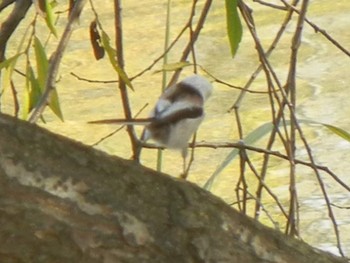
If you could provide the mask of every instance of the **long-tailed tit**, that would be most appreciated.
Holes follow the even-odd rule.
[[[148,118],[144,119],[125,120],[115,119],[100,121],[95,121],[90,123],[109,123],[140,124],[146,126],[141,139],[145,141],[152,139],[160,146],[168,148],[181,150],[185,165],[185,160],[187,153],[188,142],[198,128],[204,117],[204,103],[212,93],[212,86],[210,82],[202,76],[197,75],[193,75],[186,78],[180,82],[166,89],[160,97]]]

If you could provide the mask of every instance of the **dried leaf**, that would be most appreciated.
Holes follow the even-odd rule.
[[[105,50],[102,45],[101,41],[101,37],[98,31],[96,21],[94,20],[90,25],[90,39],[96,60],[98,60],[104,57],[105,51]]]

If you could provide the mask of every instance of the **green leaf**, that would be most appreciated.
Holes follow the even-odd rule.
[[[40,41],[36,36],[34,39],[34,45],[37,67],[37,81],[42,94],[43,93],[45,88],[48,72],[49,62],[47,58],[46,52]],[[58,96],[56,89],[54,89],[51,93],[48,104],[51,110],[63,121],[63,115],[61,111]]]
[[[30,96],[31,84],[30,79],[30,75],[33,71],[29,63],[27,63],[26,70],[25,89],[23,93],[24,95],[22,110],[22,117],[25,121],[26,120],[28,119],[28,115],[30,111],[30,103],[31,105]]]
[[[127,86],[134,91],[132,84],[130,80],[124,70],[120,67],[119,66],[116,60],[116,50],[110,46],[110,39],[106,32],[102,30],[102,37],[101,35],[102,40],[102,44],[104,48],[108,55],[110,62],[114,69],[118,74],[120,78],[124,81]]]
[[[331,131],[335,134],[350,142],[350,133],[349,133],[346,131],[338,127],[331,125],[322,123],[322,125],[329,129]]]
[[[3,79],[2,86],[4,87],[3,90],[5,91],[8,86],[9,88],[11,81],[12,75],[14,71],[15,67],[16,64],[18,59],[23,53],[17,53],[17,54],[10,58],[0,63],[0,71],[5,68],[6,70],[3,75]]]
[[[181,61],[183,62],[179,62],[166,64],[163,65],[163,69],[161,70],[166,71],[174,71],[191,65],[192,64],[186,61]]]
[[[37,78],[42,92],[45,86],[45,85],[48,72],[48,67],[49,65],[45,49],[44,48],[39,39],[35,36],[34,39],[34,45],[35,53],[37,68]]]
[[[49,106],[54,113],[62,120],[60,121],[64,121],[63,113],[62,113],[59,101],[59,97],[56,89],[53,89],[51,92],[49,102]]]
[[[9,68],[9,66],[16,62],[19,56],[23,54],[24,53],[17,53],[17,54],[8,59],[7,59],[4,61],[0,63],[0,70],[2,70],[3,68],[7,68],[5,69]]]
[[[214,182],[225,167],[231,163],[233,159],[237,157],[239,154],[239,149],[233,149],[226,157],[224,161],[222,162],[211,176],[207,181],[204,186],[204,189],[209,190],[210,190]],[[265,123],[254,130],[246,136],[243,140],[244,144],[250,145],[253,144],[260,139],[270,132],[273,128],[274,127],[272,123]]]
[[[50,3],[49,0],[45,0],[45,11],[46,15],[45,17],[45,21],[52,34],[56,37],[57,37],[57,32],[56,28],[54,24],[54,18],[53,7],[55,6],[55,2]]]
[[[40,86],[37,79],[35,77],[33,69],[30,64],[31,63],[27,62],[26,73],[26,91],[24,97],[23,119],[27,119],[29,113],[38,102],[42,94]]]
[[[301,123],[312,124],[321,125],[329,129],[330,131],[344,139],[350,142],[350,133],[349,133],[341,128],[337,127],[333,125],[328,124],[315,121],[311,120],[303,119],[299,119],[301,120],[297,120]]]
[[[239,15],[237,9],[237,0],[225,0],[226,8],[226,15],[227,29],[227,33],[229,40],[231,52],[231,55],[234,57],[237,51],[242,38],[242,26]]]

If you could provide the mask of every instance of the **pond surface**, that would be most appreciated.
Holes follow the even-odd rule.
[[[82,142],[90,146],[119,127],[117,126],[88,126],[87,121],[108,118],[123,117],[121,101],[116,83],[101,83],[80,81],[69,73],[93,80],[116,80],[116,75],[107,60],[95,61],[90,45],[88,27],[93,18],[91,8],[87,6],[73,35],[62,63],[58,90],[65,121],[61,122],[48,111],[45,115],[46,123],[44,127]],[[310,26],[305,25],[297,72],[297,113],[300,118],[331,124],[350,131],[349,58]],[[258,64],[255,48],[248,31],[244,28],[244,36],[237,55],[232,60],[226,38],[224,5],[215,0],[197,45],[197,62],[218,78],[239,86],[244,86]],[[164,40],[166,2],[128,0],[123,4],[126,70],[131,77],[147,67],[163,52]],[[311,169],[297,166],[297,184],[300,207],[300,221],[302,236],[309,243],[336,253],[332,226],[329,219],[324,200],[315,176]],[[222,142],[238,142],[238,135],[234,113],[228,111],[239,95],[239,91],[214,82],[214,94],[208,102],[206,118],[198,132],[197,141]],[[340,179],[350,185],[350,173],[348,167],[350,159],[350,144],[320,126],[303,126],[304,132],[318,164],[329,167]],[[350,0],[330,1],[311,1],[307,17],[321,29],[325,30],[349,51],[350,48]],[[153,72],[162,68],[159,62],[153,69],[133,81],[135,92],[130,92],[131,107],[135,113],[147,103],[153,105],[161,91],[162,74]],[[267,94],[250,94],[245,97],[240,110],[245,135],[270,120],[270,108]],[[188,179],[202,186],[231,150],[198,148],[195,155],[195,159]],[[278,11],[249,2],[254,11],[254,17],[260,39],[266,49],[273,39],[283,20],[284,12]],[[272,160],[268,174],[267,182],[285,206],[289,197],[289,169],[286,162]],[[239,171],[239,163],[236,159],[221,173],[211,190],[230,204],[236,200],[235,188]],[[269,59],[279,77],[284,80],[288,71],[291,40],[295,27],[295,23],[287,27],[286,35]],[[127,159],[131,156],[130,146],[127,133],[123,130],[99,144],[96,148]],[[170,39],[175,37],[187,21],[191,4],[186,1],[172,1]],[[340,187],[325,173],[321,173],[333,204],[350,207],[350,193]],[[350,210],[334,208],[341,233],[344,250],[350,255]],[[113,9],[109,0],[99,0],[95,6],[106,31],[113,37]],[[163,172],[176,176],[181,172],[182,163],[179,152],[164,151]],[[155,169],[157,151],[144,149],[141,163]],[[186,42],[183,37],[168,57],[169,63],[177,61]],[[259,77],[250,89],[257,90],[266,90],[266,82]],[[279,221],[278,209],[267,199],[266,209]],[[3,98],[3,112],[13,112],[8,93]],[[307,160],[307,151],[299,144],[297,154],[299,159]],[[19,41],[16,37],[11,43],[10,50],[15,51]],[[251,154],[250,158],[258,163],[261,158],[261,154]],[[263,138],[254,146],[265,147],[267,138]],[[140,114],[146,117],[151,106]],[[249,190],[255,193],[253,180]],[[62,18],[58,24],[60,30],[64,22]],[[268,219],[263,216],[262,220],[270,226]],[[138,134],[142,131],[142,127],[136,127]],[[189,68],[183,75],[190,74]],[[52,41],[51,51],[56,41]],[[16,83],[22,83],[20,77]],[[199,1],[200,8],[204,1]]]

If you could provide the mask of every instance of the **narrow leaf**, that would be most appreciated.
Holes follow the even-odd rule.
[[[115,49],[112,48],[110,44],[110,39],[106,32],[102,30],[102,44],[104,48],[108,55],[110,62],[114,69],[118,74],[120,78],[124,81],[127,86],[134,91],[132,84],[130,80],[127,75],[122,68],[120,68],[116,60],[116,53]]]
[[[346,131],[341,128],[337,127],[333,125],[328,124],[315,121],[311,120],[304,119],[300,119],[299,122],[308,124],[321,125],[327,128],[335,134],[350,142],[350,133]]]
[[[350,142],[350,133],[349,133],[346,131],[338,127],[331,125],[322,123],[323,127],[324,126],[337,135]]]
[[[62,113],[59,101],[59,97],[56,89],[53,89],[51,92],[49,102],[49,106],[52,111],[62,120],[60,121],[64,121],[63,113]]]
[[[23,93],[24,97],[23,101],[22,105],[23,104],[22,108],[23,108],[22,114],[22,118],[25,120],[27,120],[29,112],[30,112],[30,94],[31,86],[30,77],[30,73],[32,70],[30,65],[27,61],[26,72],[25,85],[25,89]]]
[[[49,63],[47,57],[46,52],[40,41],[36,36],[34,39],[34,46],[36,58],[37,68],[37,81],[42,94],[45,88],[48,71]],[[51,93],[50,98],[48,104],[51,110],[63,121],[63,115],[61,111],[58,96],[56,89],[54,89]]]
[[[16,64],[18,59],[23,53],[17,53],[17,54],[10,58],[0,63],[0,71],[5,68],[6,69],[3,75],[2,81],[3,79],[2,86],[4,87],[3,90],[5,91],[7,87],[10,87],[11,83],[12,75],[14,71],[15,67]]]
[[[165,64],[164,63],[162,69],[158,70],[156,70],[152,73],[154,74],[161,73],[159,72],[175,71],[179,69],[181,69],[188,66],[193,65],[189,62],[185,61],[181,62],[178,62]]]
[[[23,114],[23,119],[27,119],[29,113],[37,102],[41,95],[41,91],[37,80],[35,77],[34,72],[29,62],[30,61],[27,61],[26,72],[26,77],[25,86],[26,88],[24,93]]]
[[[210,177],[207,181],[204,186],[204,189],[209,190],[210,190],[214,183],[214,182],[223,170],[228,165],[239,155],[239,149],[233,149],[226,157],[224,161],[220,164],[213,174]],[[243,139],[244,144],[246,144],[250,145],[254,143],[263,137],[270,132],[273,128],[273,124],[271,123],[266,123],[260,126],[249,134]]]
[[[47,76],[48,70],[48,65],[49,65],[45,49],[44,48],[39,39],[35,36],[34,41],[34,45],[35,53],[37,68],[37,76],[40,87],[43,92]]]
[[[15,62],[19,56],[23,54],[24,53],[18,53],[12,57],[7,59],[4,61],[0,63],[0,70],[2,70],[4,68],[8,68],[11,64],[15,63]]]
[[[231,52],[231,55],[234,57],[237,51],[242,38],[242,26],[239,15],[237,9],[237,0],[225,0],[226,8],[226,15],[227,29],[227,33],[229,40]]]
[[[164,64],[162,70],[165,71],[175,71],[177,70],[191,65],[192,64],[186,61],[181,61],[183,62],[178,62],[174,63]]]
[[[57,33],[56,28],[54,24],[54,20],[53,5],[55,4],[51,5],[52,4],[48,1],[50,0],[45,0],[45,12],[46,14],[45,19],[46,23],[52,34],[56,37],[57,37]]]

